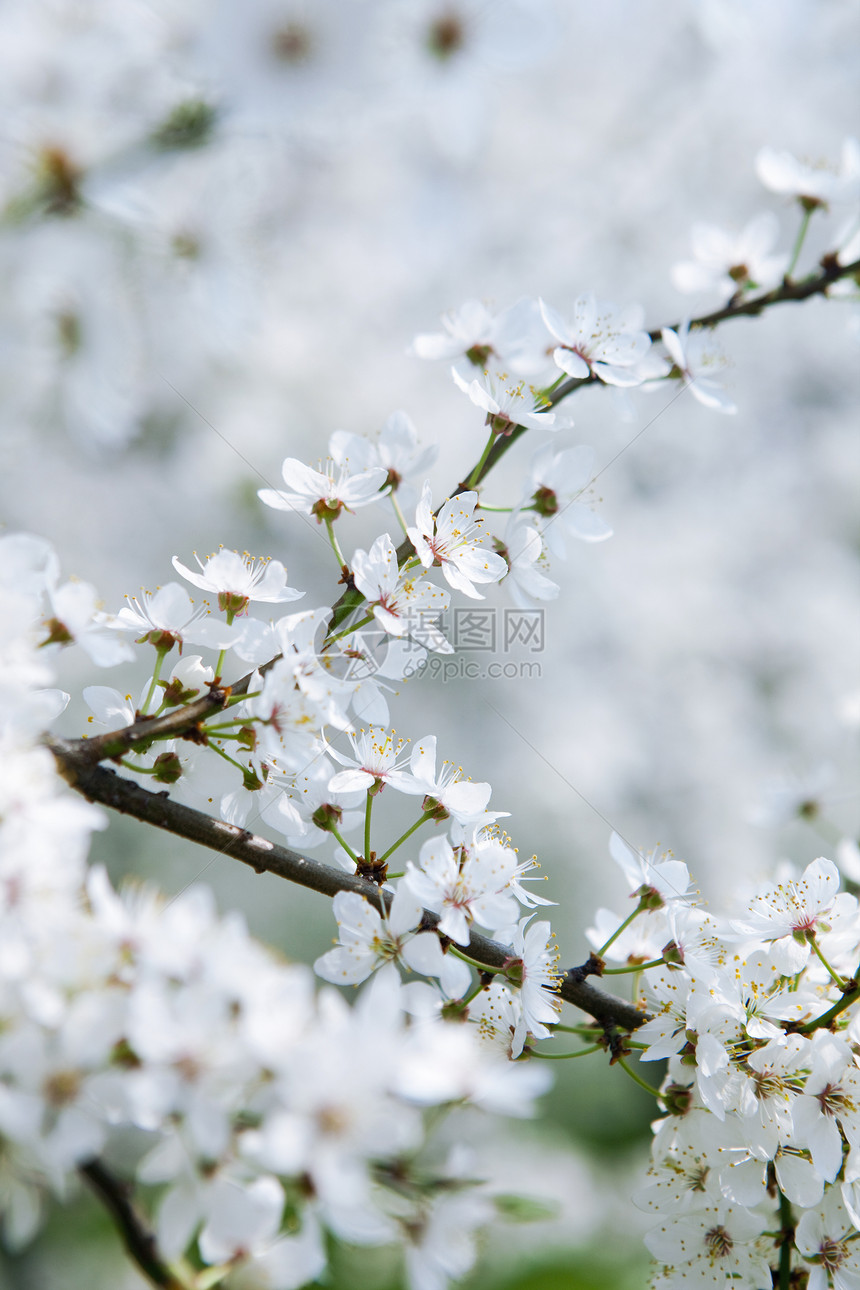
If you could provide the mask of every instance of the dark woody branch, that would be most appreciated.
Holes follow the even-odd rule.
[[[62,777],[86,798],[245,863],[257,873],[268,872],[331,897],[343,890],[357,892],[382,911],[392,898],[372,881],[340,870],[172,800],[166,793],[153,793],[103,767],[91,763],[80,743],[47,737],[46,742],[55,757]],[[565,973],[560,986],[560,996],[599,1022],[605,1028],[631,1032],[647,1019],[646,1015],[629,1003],[605,993],[588,984],[575,969]],[[512,949],[474,932],[465,953],[479,965],[500,972],[513,957]],[[431,929],[438,926],[438,915],[425,911],[423,926]]]
[[[860,259],[842,266],[834,254],[824,256],[821,262],[821,272],[800,280],[784,279],[780,286],[764,294],[731,301],[723,308],[690,320],[690,327],[711,328],[725,321],[740,317],[757,316],[774,305],[784,303],[800,303],[816,295],[822,295],[837,282],[860,274]],[[648,333],[653,341],[660,340],[662,328]],[[671,329],[677,331],[681,323],[674,323]]]
[[[133,1204],[128,1184],[115,1177],[99,1160],[94,1159],[79,1166],[79,1172],[88,1183],[108,1210],[122,1236],[129,1255],[144,1275],[157,1287],[167,1290],[187,1290],[186,1284],[178,1279],[159,1255],[156,1239]]]

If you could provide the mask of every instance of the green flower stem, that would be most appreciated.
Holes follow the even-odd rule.
[[[328,829],[356,865],[359,863],[357,855],[344,839],[334,825],[329,822]]]
[[[468,1005],[483,991],[485,987],[479,980],[472,989],[460,1002],[464,1005]]]
[[[405,831],[379,859],[380,863],[384,863],[419,827],[432,817],[428,814],[423,814],[414,825]]]
[[[400,525],[406,536],[408,526],[399,503],[393,490],[389,495],[389,496],[397,518]]]
[[[498,513],[511,513],[514,508],[512,507],[490,506],[479,502],[478,509],[489,512]]]
[[[558,378],[551,384],[543,389],[540,393],[541,402],[549,400],[554,392],[566,378],[566,374],[562,372]]]
[[[327,518],[325,522],[329,540],[335,555],[338,561],[340,568],[346,568],[348,567],[334,533],[333,521]]]
[[[208,746],[211,750],[238,769],[242,775],[244,781],[245,775],[247,774],[248,768],[244,766],[232,757],[228,755],[224,749],[214,742],[210,742]]]
[[[142,711],[143,715],[147,714],[155,693],[157,683],[160,677],[161,670],[164,659],[173,645],[164,647],[157,647],[156,652],[156,661],[152,678],[143,706]]]
[[[635,919],[642,911],[641,901],[634,910],[619,926],[603,945],[600,949],[595,952],[596,957],[602,958],[607,950],[621,934]]]
[[[327,648],[340,639],[357,631],[369,623],[373,621],[373,613],[368,613],[356,623],[349,626],[332,636],[328,637],[323,648]]]
[[[209,734],[217,731],[228,730],[232,727],[246,725],[261,721],[261,718],[253,716],[247,717],[238,717],[226,722],[205,725],[201,728],[205,733]]]
[[[594,1046],[573,1052],[560,1054],[544,1052],[534,1049],[529,1049],[530,1056],[546,1060],[566,1060],[592,1054],[601,1050],[602,1045],[594,1045]]]
[[[661,966],[666,962],[663,958],[659,958],[643,963],[615,969],[604,969],[602,976],[609,975],[615,975],[637,973],[649,968]]]
[[[808,229],[813,209],[812,207],[804,207],[802,220],[798,232],[792,252],[790,261],[784,275],[785,279],[790,279],[798,261],[801,251]]]
[[[364,831],[364,859],[369,862],[371,858],[371,819],[373,796],[369,790],[366,796],[365,820]]]
[[[470,473],[466,482],[466,491],[471,490],[476,486],[481,477],[483,468],[487,461],[497,437],[495,433],[491,432],[478,463]]]
[[[856,986],[853,990],[848,991],[841,1000],[834,1004],[827,1012],[798,1028],[798,1033],[805,1034],[811,1033],[818,1029],[827,1028],[834,1019],[860,999],[860,986]]]
[[[816,937],[812,935],[809,941],[811,947],[831,977],[834,982],[840,989],[844,990],[846,985],[845,981],[832,967],[823,954],[820,948]]]
[[[793,1217],[791,1205],[780,1190],[779,1195],[780,1217],[782,1241],[780,1248],[779,1269],[779,1290],[790,1290],[791,1280],[791,1255],[793,1241],[788,1237],[793,1228]]]
[[[624,1059],[619,1057],[617,1060],[619,1065],[623,1068],[633,1081],[650,1094],[656,1098],[660,1097],[659,1090],[650,1085],[634,1072],[630,1066]]]
[[[460,950],[455,945],[451,944],[448,947],[447,953],[451,954],[482,973],[504,974],[505,968],[493,968],[471,958]]]
[[[224,662],[226,657],[227,649],[221,649],[217,662],[215,670],[215,679],[221,678]],[[235,614],[228,610],[226,615],[227,621],[227,626],[231,626],[234,620]]]
[[[151,775],[155,774],[155,769],[153,768],[137,765],[124,758],[119,762],[124,768],[130,771],[141,774],[147,774]]]

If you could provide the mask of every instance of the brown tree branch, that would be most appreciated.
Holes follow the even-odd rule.
[[[860,259],[845,265],[840,265],[835,255],[826,255],[821,262],[821,272],[800,280],[784,279],[780,286],[766,293],[732,302],[720,309],[690,320],[690,327],[713,327],[725,321],[740,317],[757,316],[774,305],[785,303],[800,303],[816,295],[825,294],[828,289],[838,281],[860,274]],[[648,333],[653,341],[660,340],[663,327]],[[681,322],[672,325],[671,330],[677,331]]]
[[[355,891],[381,910],[386,909],[392,897],[367,879],[340,870],[173,800],[165,792],[153,793],[82,756],[79,743],[48,737],[45,742],[55,756],[62,777],[86,798],[245,863],[257,873],[268,872],[331,897],[341,891]],[[605,1029],[634,1030],[648,1018],[630,1003],[592,987],[575,968],[564,974],[560,989],[561,997],[598,1021]],[[509,947],[473,932],[465,953],[482,966],[497,971],[503,969],[514,953]],[[438,927],[438,915],[425,910],[423,925],[430,929]]]
[[[159,1254],[155,1237],[131,1201],[131,1190],[128,1184],[117,1178],[96,1158],[79,1166],[79,1172],[90,1185],[109,1212],[121,1234],[130,1257],[142,1272],[154,1285],[162,1290],[188,1290],[187,1286],[173,1274]]]

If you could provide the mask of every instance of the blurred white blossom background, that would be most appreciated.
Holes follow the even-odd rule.
[[[334,429],[373,434],[400,407],[442,452],[431,474],[436,499],[465,477],[483,447],[482,416],[453,384],[447,362],[427,363],[407,352],[415,334],[437,331],[439,315],[474,297],[501,309],[527,295],[568,314],[581,293],[644,308],[648,329],[721,305],[721,287],[682,295],[694,223],[739,231],[768,210],[780,223],[775,253],[789,254],[801,217],[796,204],[763,188],[754,161],[764,146],[834,165],[859,116],[857,0],[416,0],[2,0],[0,194],[2,209],[0,516],[7,527],[46,535],[70,571],[99,588],[108,609],[173,577],[169,560],[226,545],[285,561],[292,585],[316,587],[315,604],[337,596],[330,555],[317,524],[260,507],[255,490],[278,485],[283,457],[318,462]],[[550,565],[563,595],[548,606],[539,678],[473,681],[421,678],[403,687],[397,730],[420,736],[433,724],[442,750],[493,788],[523,854],[537,852],[563,914],[554,920],[565,964],[585,958],[582,933],[594,905],[623,898],[606,850],[611,826],[639,845],[672,847],[716,906],[785,856],[803,863],[859,832],[860,470],[856,305],[816,300],[721,328],[722,384],[739,411],[722,416],[684,394],[588,388],[565,404],[576,425],[553,438],[556,448],[593,445],[600,513],[615,533],[600,545],[569,543],[568,561]],[[292,891],[261,896],[245,874],[118,826],[99,844],[114,872],[147,870],[169,891],[182,889],[203,865],[223,905],[242,904],[255,930],[297,955],[318,954],[330,936],[326,902]],[[538,432],[514,447],[484,489],[484,500],[506,507],[518,500]],[[853,210],[839,200],[813,218],[801,268],[838,244]],[[559,1164],[558,1188],[577,1187],[581,1215],[568,1234],[578,1242],[601,1221],[571,1178]],[[348,541],[367,547],[377,522],[357,514]],[[81,730],[81,706],[64,717],[69,734]],[[534,1156],[518,1186],[546,1167]]]

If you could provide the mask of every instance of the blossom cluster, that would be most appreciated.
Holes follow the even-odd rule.
[[[441,619],[454,594],[481,601],[500,583],[521,607],[557,597],[547,557],[565,557],[565,538],[597,543],[612,534],[594,506],[592,448],[539,445],[510,507],[484,504],[486,467],[523,434],[570,430],[557,405],[584,383],[626,391],[681,380],[701,404],[727,414],[736,409],[714,374],[721,362],[707,329],[689,324],[647,332],[641,306],[619,308],[584,291],[565,314],[541,298],[496,313],[472,300],[412,344],[417,357],[453,360],[452,381],[483,415],[484,451],[459,488],[435,503],[428,472],[435,457],[404,412],[394,412],[375,439],[337,430],[323,462],[283,461],[283,487],[260,490],[262,504],[324,528],[345,590],[335,605],[281,613],[305,594],[289,585],[286,564],[223,549],[192,564],[175,555],[175,573],[208,598],[201,605],[176,581],[106,613],[88,583],[61,581],[58,559],[45,542],[22,534],[0,539],[3,750],[0,1102],[7,1240],[20,1244],[38,1228],[46,1191],[62,1196],[125,1125],[148,1137],[135,1177],[159,1189],[155,1220],[159,1251],[182,1272],[189,1258],[216,1268],[228,1285],[291,1290],[323,1274],[326,1231],[356,1243],[400,1242],[412,1290],[437,1290],[472,1265],[474,1234],[493,1210],[458,1154],[440,1162],[421,1110],[467,1104],[503,1114],[526,1115],[548,1080],[533,1057],[560,1021],[559,971],[550,924],[533,912],[549,902],[528,887],[536,861],[522,861],[499,824],[490,786],[440,758],[432,732],[407,741],[391,727],[390,695],[432,652],[452,653]],[[811,1290],[857,1290],[860,1266],[850,1234],[860,1215],[860,1037],[856,1015],[860,914],[828,859],[757,893],[743,918],[715,919],[700,910],[685,866],[669,857],[642,856],[616,837],[611,846],[638,903],[627,920],[599,910],[583,975],[631,971],[642,1021],[633,1040],[610,1026],[580,1028],[625,1067],[631,1050],[669,1063],[644,1206],[659,1216],[649,1240],[661,1290],[693,1285],[766,1290],[774,1268],[806,1272]],[[41,735],[69,697],[50,688],[52,655],[74,643],[100,668],[148,660],[139,698],[102,684],[87,689],[94,760],[111,759],[122,775],[243,829],[259,822],[302,851],[330,845],[332,866],[373,885],[334,896],[338,941],[313,966],[330,986],[366,985],[356,1007],[255,943],[238,917],[218,915],[207,891],[194,887],[166,904],[148,893],[113,891],[103,871],[86,869],[87,840],[102,814],[68,795]],[[737,238],[695,231],[696,265],[678,266],[677,283],[738,301],[791,275],[798,254],[776,255],[774,219],[762,216]],[[758,167],[768,187],[797,197],[805,216],[857,190],[860,164],[849,143],[838,182],[823,185],[790,158],[764,153]],[[343,517],[375,506],[386,513],[386,530],[346,557]],[[381,798],[416,803],[412,824],[390,846],[380,843]],[[50,200],[80,200],[66,158],[50,155]],[[485,931],[505,949],[492,969],[475,953]],[[509,515],[500,535],[485,534],[488,515]]]
[[[51,687],[50,652],[58,647],[58,561],[47,543],[25,534],[0,538],[2,577],[2,804],[0,808],[0,1117],[4,1239],[18,1248],[39,1230],[48,1194],[64,1197],[122,1127],[135,1126],[144,1144],[135,1169],[138,1181],[157,1188],[155,1231],[160,1252],[183,1282],[186,1253],[218,1269],[225,1285],[287,1290],[317,1278],[326,1267],[325,1230],[357,1243],[401,1243],[412,1287],[441,1286],[472,1263],[475,1231],[493,1216],[492,1198],[472,1182],[470,1161],[460,1153],[442,1157],[429,1136],[423,1111],[470,1104],[500,1114],[526,1115],[548,1081],[541,1067],[512,1064],[480,1027],[458,1025],[408,995],[389,960],[353,1007],[329,987],[317,995],[309,969],[283,962],[252,939],[239,915],[218,915],[211,892],[196,884],[169,902],[142,887],[115,892],[103,870],[85,864],[90,834],[106,824],[101,810],[70,794],[39,734],[69,698]],[[513,917],[521,869],[506,848],[472,835],[474,916]],[[425,744],[401,780],[414,792],[436,791],[458,816],[479,815],[489,791],[436,775],[432,744]],[[106,666],[122,658],[123,638],[111,629],[114,650],[91,645],[101,628],[74,622],[76,637]],[[284,596],[283,573],[270,565],[253,586],[261,595]],[[386,936],[413,929],[399,909],[384,921]],[[149,618],[161,650],[170,627],[158,621],[160,606]],[[164,601],[182,617],[188,607],[173,591]],[[539,1005],[523,1001],[522,1017],[542,1016]],[[187,687],[198,665],[168,683]],[[436,969],[426,950],[419,970]],[[540,989],[531,975],[522,995]],[[525,973],[538,955],[528,947]]]
[[[638,905],[630,919],[622,920],[603,910],[589,937],[604,959],[625,963],[637,972],[641,1000],[650,1017],[634,1034],[641,1061],[669,1061],[659,1098],[666,1116],[655,1123],[649,1180],[635,1200],[657,1223],[644,1239],[660,1265],[653,1284],[661,1290],[731,1285],[739,1290],[768,1290],[781,1269],[807,1277],[810,1290],[852,1290],[860,1277],[860,1061],[860,985],[860,910],[856,896],[840,891],[840,874],[834,863],[822,857],[754,893],[741,917],[713,917],[697,906],[685,865],[668,856],[640,856],[614,835],[611,849],[627,877]]]

